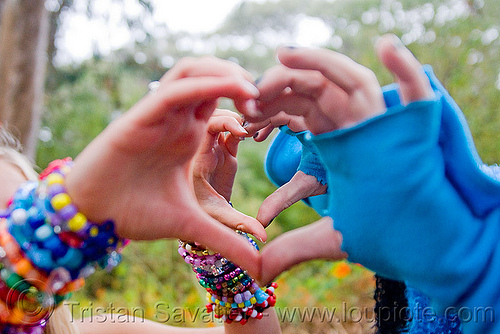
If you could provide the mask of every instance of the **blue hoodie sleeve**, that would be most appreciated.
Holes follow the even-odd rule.
[[[442,115],[441,101],[438,96],[435,100],[415,102],[405,107],[398,105],[390,108],[384,114],[364,122],[350,129],[344,129],[310,138],[327,170],[330,196],[328,206],[329,213],[334,219],[334,227],[343,234],[343,248],[348,254],[351,261],[358,262],[381,275],[394,279],[403,280],[430,296],[437,310],[443,312],[449,307],[468,307],[471,312],[483,310],[486,319],[474,321],[463,321],[464,329],[474,332],[492,328],[491,313],[500,312],[500,290],[497,286],[500,278],[500,207],[478,217],[447,177],[443,151],[439,144]]]

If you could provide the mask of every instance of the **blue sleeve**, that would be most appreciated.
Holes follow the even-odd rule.
[[[301,144],[301,153],[300,162],[297,168],[297,171],[301,171],[308,175],[314,176],[323,185],[327,184],[326,174],[326,170],[323,165],[321,161],[314,145],[310,143],[311,133],[308,131],[295,132],[291,130],[286,126],[281,126],[279,130],[290,136],[296,137]]]
[[[483,310],[486,318],[481,321],[463,321],[464,328],[476,332],[493,327],[490,316],[500,312],[500,290],[497,286],[500,279],[500,208],[490,210],[478,216],[447,175],[443,150],[440,144],[442,113],[441,99],[415,102],[405,107],[397,105],[388,109],[386,113],[351,128],[316,136],[311,139],[327,169],[330,196],[328,206],[330,214],[335,219],[334,226],[343,234],[343,248],[348,254],[351,261],[358,262],[386,277],[406,281],[432,298],[433,304],[440,311],[446,311],[446,307],[467,307],[471,312]]]

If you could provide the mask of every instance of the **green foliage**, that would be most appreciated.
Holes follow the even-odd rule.
[[[297,19],[306,16],[321,18],[333,33],[324,46],[347,54],[360,63],[373,69],[383,85],[392,82],[392,76],[379,64],[372,46],[380,35],[390,32],[400,35],[413,53],[424,63],[429,63],[466,114],[480,154],[486,163],[500,162],[500,111],[498,56],[500,45],[498,21],[500,1],[485,0],[483,5],[478,1],[438,0],[386,1],[342,0],[284,1],[263,3],[245,1],[230,15],[220,31],[202,37],[209,41],[211,53],[226,59],[235,59],[257,77],[274,64],[274,45],[263,43],[263,38],[273,35],[278,44],[290,42]],[[56,158],[77,155],[112,119],[132,106],[145,93],[148,82],[158,79],[166,69],[160,64],[169,64],[183,56],[201,54],[195,47],[201,38],[184,34],[172,34],[162,41],[148,40],[130,50],[121,50],[106,58],[97,57],[77,67],[59,69],[49,77],[43,123],[46,135],[39,146],[37,161],[41,167]],[[205,304],[204,291],[199,287],[189,268],[177,254],[175,241],[159,241],[146,243],[132,243],[124,252],[124,263],[111,273],[98,273],[89,279],[85,287],[72,298],[85,306],[91,303],[105,307],[112,303],[130,309],[142,307],[147,318],[159,321],[165,320],[165,312],[158,313],[157,305],[168,306],[171,313],[175,306],[193,310]],[[351,274],[344,278],[337,278],[332,262],[314,261],[296,267],[279,277],[278,307],[341,307],[343,302],[359,307],[370,306],[374,279],[369,271],[353,265]],[[262,167],[267,145],[247,139],[240,145],[239,166],[232,201],[236,208],[247,214],[255,216],[261,203],[275,188],[267,179]],[[298,203],[278,216],[268,229],[269,240],[282,233],[318,219],[318,215],[303,203]],[[187,326],[205,326],[209,324],[191,316],[179,322],[169,318],[168,324]],[[146,63],[137,64],[133,58],[139,51],[147,56]],[[301,327],[316,333],[320,331],[305,324]],[[294,324],[283,324],[283,328],[299,326]],[[233,107],[225,101],[224,106]]]

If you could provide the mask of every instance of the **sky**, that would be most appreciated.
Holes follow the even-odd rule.
[[[61,51],[56,61],[60,63],[78,62],[92,56],[93,49],[96,43],[101,52],[105,53],[118,48],[130,41],[131,37],[128,29],[120,19],[123,11],[130,15],[141,12],[137,0],[124,0],[124,5],[108,0],[96,0],[94,9],[98,14],[109,15],[108,23],[101,19],[89,20],[85,14],[85,0],[75,0],[75,10],[68,14],[63,19],[62,34],[57,42]],[[198,0],[153,0],[155,8],[154,18],[156,22],[165,23],[171,32],[186,31],[192,33],[206,33],[216,30],[233,8],[243,0],[218,0],[214,1]],[[49,10],[55,7],[58,0],[48,0],[46,5]]]
[[[92,56],[93,50],[96,45],[101,53],[106,54],[127,44],[132,38],[130,32],[121,19],[124,11],[129,17],[141,12],[137,0],[125,0],[118,2],[111,0],[100,0],[94,2],[94,12],[103,15],[109,15],[108,20],[98,19],[89,20],[85,14],[86,7],[86,0],[75,0],[75,10],[67,14],[63,19],[62,33],[56,42],[59,50],[58,55],[55,61],[59,64],[77,63]],[[169,30],[174,32],[185,31],[192,33],[208,33],[217,29],[224,21],[227,16],[243,0],[218,0],[214,1],[200,0],[153,0],[155,8],[154,21],[166,24]],[[294,42],[303,45],[318,45],[331,36],[331,32],[320,20],[306,17],[297,26]],[[47,0],[46,7],[50,10],[57,6],[57,0]],[[155,23],[143,21],[145,27],[152,27]],[[263,2],[267,0],[248,0],[256,2]],[[132,36],[137,40],[142,36]]]

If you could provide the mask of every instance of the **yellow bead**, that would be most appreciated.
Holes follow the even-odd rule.
[[[243,303],[239,303],[238,306],[240,308],[244,308],[245,306],[245,304]]]
[[[89,233],[91,237],[93,237],[97,236],[99,231],[98,227],[94,226],[90,229]]]
[[[76,213],[74,217],[68,221],[68,227],[71,231],[76,232],[83,228],[85,226],[87,222],[87,218],[81,213]]]
[[[52,173],[54,174],[49,174],[46,178],[47,183],[48,185],[59,184],[63,184],[64,182],[64,177],[60,174]]]
[[[250,300],[250,301],[252,304],[256,304],[256,298],[254,297],[253,296]]]
[[[60,193],[60,194],[55,195],[51,200],[52,207],[56,210],[60,210],[67,205],[71,203],[71,199],[68,194],[64,193]]]
[[[215,299],[215,304],[219,305],[220,303],[221,302],[217,299]]]

